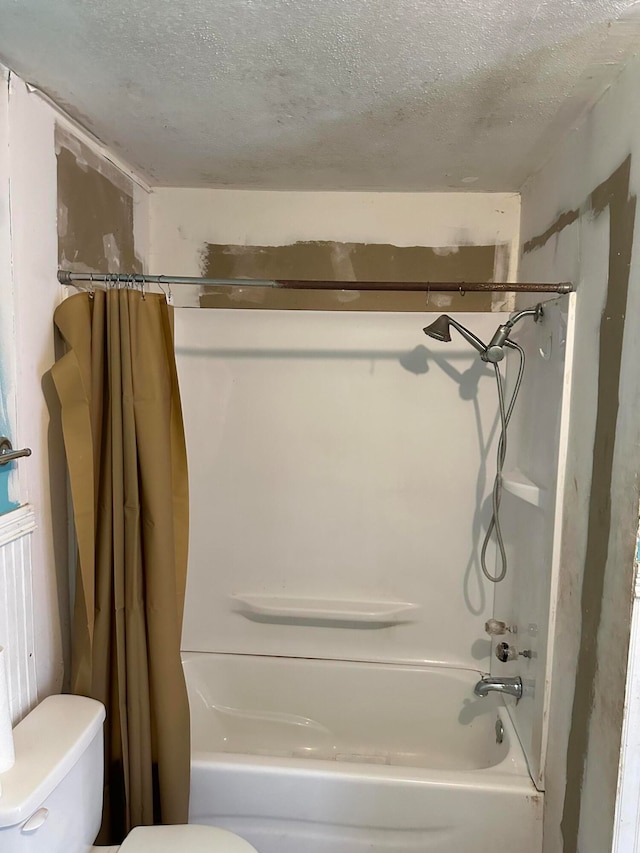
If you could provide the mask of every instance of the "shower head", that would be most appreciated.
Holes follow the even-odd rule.
[[[440,315],[435,321],[423,329],[425,334],[439,341],[447,342],[451,341],[451,336],[449,331],[450,319],[447,315]]]
[[[487,347],[476,335],[457,321],[448,315],[441,315],[432,323],[423,329],[424,333],[433,338],[443,342],[451,342],[450,327],[453,326],[483,357],[486,353]]]

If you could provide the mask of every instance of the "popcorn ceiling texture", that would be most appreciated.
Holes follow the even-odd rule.
[[[0,0],[0,56],[16,73],[42,89],[156,185],[288,189],[432,190],[464,187],[463,179],[474,177],[473,190],[515,190],[541,164],[560,132],[565,132],[580,105],[587,106],[603,84],[603,68],[611,75],[628,50],[633,28],[609,25],[636,5],[629,0],[256,0],[55,0]],[[558,110],[569,102],[573,107],[558,124]]]

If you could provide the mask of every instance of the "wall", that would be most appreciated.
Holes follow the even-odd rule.
[[[194,276],[341,280],[414,281],[515,280],[519,221],[519,196],[512,194],[454,193],[413,193],[263,192],[216,190],[155,189],[151,198],[151,240],[150,269],[155,273],[190,275]],[[427,301],[423,294],[356,294],[337,291],[319,295],[256,289],[230,292],[207,288],[200,296],[200,303],[209,307],[306,308],[317,310],[435,310],[445,308],[465,311],[503,309],[506,300],[479,294],[431,294]]]
[[[520,276],[522,280],[573,280],[578,287],[570,430],[566,470],[567,490],[563,507],[561,565],[558,591],[546,779],[545,853],[600,853],[611,848],[630,624],[638,502],[638,472],[640,468],[640,423],[637,416],[640,395],[639,346],[635,320],[640,314],[640,273],[636,196],[640,182],[640,105],[636,96],[640,79],[640,61],[634,58],[579,128],[570,134],[541,172],[530,179],[522,192],[522,254]]]
[[[0,100],[0,182],[9,188],[9,220],[4,193],[0,205],[0,248],[2,311],[2,367],[9,391],[9,399],[15,398],[13,434],[20,446],[30,446],[34,455],[14,466],[13,500],[20,504],[30,504],[34,510],[36,527],[31,536],[31,564],[33,595],[34,653],[37,691],[40,698],[62,689],[69,650],[69,531],[66,504],[66,469],[55,394],[48,373],[56,352],[52,313],[64,294],[55,277],[59,262],[57,153],[61,152],[60,133],[75,153],[76,169],[90,174],[91,164],[78,153],[91,151],[92,161],[105,161],[102,168],[114,171],[115,165],[106,161],[105,151],[36,92],[2,68],[3,91]],[[127,223],[141,246],[137,254],[143,258],[146,245],[146,192],[138,187],[135,192],[141,224]],[[83,211],[89,224],[74,243],[67,239],[64,250],[73,252],[76,263],[87,260],[83,254],[92,219],[91,207],[85,203]],[[115,263],[107,233],[105,245],[111,264]]]
[[[413,314],[204,310],[184,309],[176,311],[176,348],[190,467],[191,524],[189,569],[182,649],[327,658],[441,664],[487,671],[490,646],[482,627],[493,611],[493,585],[483,579],[478,562],[479,543],[491,512],[486,498],[495,471],[496,393],[493,372],[460,337],[446,345],[423,336],[424,318]],[[482,314],[457,315],[481,336],[487,339],[506,315]],[[395,620],[397,604],[412,606]],[[364,619],[381,609],[381,617]]]

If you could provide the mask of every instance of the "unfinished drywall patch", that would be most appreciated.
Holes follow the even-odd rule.
[[[142,272],[142,264],[135,247],[134,228],[134,184],[114,166],[97,155],[81,142],[58,127],[56,133],[58,206],[58,239],[59,261],[61,268],[73,271],[126,273]]]
[[[527,254],[536,249],[541,248],[554,236],[559,234],[568,226],[574,223],[580,217],[580,210],[570,210],[561,214],[552,225],[547,228],[545,232],[527,241],[523,247],[523,253]]]
[[[268,280],[279,279],[329,281],[378,281],[399,282],[432,281],[455,282],[492,280],[496,263],[497,246],[493,245],[463,245],[440,248],[417,246],[401,247],[389,244],[344,243],[332,241],[300,241],[292,244],[280,246],[252,246],[205,243],[201,255],[201,273],[204,277],[228,279],[242,278]],[[492,294],[486,293],[449,293],[415,293],[327,291],[291,291],[255,288],[230,292],[222,288],[206,288],[200,300],[201,307],[223,307],[310,310],[349,310],[414,311],[437,310],[444,307],[461,311],[487,311],[492,309]]]

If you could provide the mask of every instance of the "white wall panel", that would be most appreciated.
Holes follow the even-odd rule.
[[[519,652],[528,654],[506,664],[492,656],[491,672],[499,676],[521,676],[524,684],[523,698],[519,703],[509,702],[509,709],[528,760],[534,783],[543,790],[553,638],[560,566],[560,532],[568,431],[568,417],[575,296],[545,301],[543,318],[537,323],[525,318],[514,330],[513,338],[524,348],[526,356],[525,374],[509,429],[503,480],[501,520],[508,561],[508,572],[504,581],[496,585],[495,616],[518,631],[496,637],[493,645],[505,641]],[[514,354],[509,356],[507,396],[511,394],[519,357]]]
[[[176,345],[189,455],[191,500],[191,545],[183,649],[375,660],[426,661],[487,670],[489,644],[483,633],[483,621],[492,613],[493,586],[481,580],[477,556],[487,517],[487,497],[493,477],[497,405],[494,374],[459,337],[446,346],[424,337],[422,326],[435,315],[309,313],[178,309],[176,313]],[[337,609],[349,602],[416,604],[408,624],[345,627],[310,619],[286,620],[245,613],[233,595],[297,599],[333,601]],[[504,315],[456,315],[482,337],[490,336]]]

